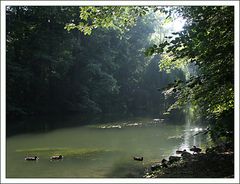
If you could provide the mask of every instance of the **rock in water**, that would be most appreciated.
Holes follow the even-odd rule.
[[[151,166],[151,170],[153,171],[157,170],[161,168],[161,164],[159,163],[157,163]]]
[[[171,163],[179,161],[181,158],[182,157],[174,156],[170,156],[169,159],[170,164]]]
[[[191,159],[192,158],[192,154],[186,151],[187,152],[183,152],[181,155],[181,157],[185,160]]]
[[[161,165],[163,168],[167,168],[168,166],[168,161],[166,159],[162,159],[161,164]]]

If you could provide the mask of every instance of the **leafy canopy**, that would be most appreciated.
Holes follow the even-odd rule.
[[[177,10],[187,21],[183,31],[173,34],[178,35],[169,41],[159,45],[159,47],[153,48],[155,53],[161,53],[163,57],[160,63],[160,69],[172,69],[178,67],[179,69],[183,65],[187,65],[191,64],[195,67],[189,68],[195,70],[191,75],[188,81],[184,84],[182,83],[177,86],[178,92],[178,101],[175,106],[185,104],[190,101],[201,108],[206,115],[217,117],[228,111],[232,111],[234,107],[234,92],[233,88],[234,59],[234,14],[233,7],[210,7],[201,6],[203,7],[184,7]]]
[[[136,25],[136,21],[139,16],[141,16],[146,15],[148,11],[148,7],[136,7],[138,6],[133,7],[111,6],[105,6],[101,7],[95,6],[86,6],[84,7],[80,7],[80,16],[81,20],[78,24],[72,23],[67,24],[64,28],[69,31],[73,29],[77,29],[84,33],[86,35],[90,35],[94,29],[99,28],[107,28],[107,29],[111,28],[118,31],[121,33],[130,29],[128,28]]]

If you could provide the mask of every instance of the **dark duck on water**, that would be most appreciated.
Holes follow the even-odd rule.
[[[24,158],[26,159],[24,160],[33,161],[37,161],[39,158],[36,156],[28,156]]]
[[[63,159],[63,156],[61,155],[53,155],[55,156],[51,156],[50,159],[53,160],[59,160]]]
[[[186,149],[182,150],[184,151],[178,150],[176,150],[176,154],[183,154],[181,153],[186,152]]]
[[[190,148],[190,151],[193,151],[195,153],[199,153],[203,150],[200,148],[195,147],[197,146],[192,146],[194,147]]]
[[[143,157],[138,157],[134,156],[133,159],[137,161],[143,161]]]

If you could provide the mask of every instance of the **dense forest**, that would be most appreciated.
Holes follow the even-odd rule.
[[[156,89],[165,87],[169,83],[180,78],[184,79],[184,75],[181,70],[177,70],[170,75],[163,71],[159,72],[158,66],[159,56],[150,58],[146,58],[144,54],[144,49],[150,46],[151,42],[149,38],[154,32],[156,19],[153,14],[137,20],[136,25],[130,31],[126,32],[124,36],[113,30],[98,29],[90,37],[76,30],[68,31],[64,28],[68,22],[78,22],[82,20],[79,17],[79,7],[9,7],[7,13],[7,118],[13,118],[32,115],[59,113],[79,113],[91,115],[100,113],[105,114],[149,114],[147,113],[156,114],[166,111],[167,106],[164,102],[164,96]]]
[[[232,135],[233,127],[234,92],[234,72],[233,7],[182,7],[167,9],[157,7],[153,8],[143,7],[80,7],[23,7],[7,7],[7,119],[14,119],[26,116],[60,113],[78,113],[87,115],[102,114],[155,114],[159,115],[188,104],[195,109],[194,113],[209,122],[217,131],[218,136]],[[170,21],[175,16],[182,16],[186,21],[184,30],[179,32],[164,28],[164,22]]]

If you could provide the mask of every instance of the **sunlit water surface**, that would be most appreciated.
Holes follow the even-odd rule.
[[[66,128],[58,129],[44,133],[24,134],[12,136],[7,139],[7,177],[21,178],[36,177],[40,178],[44,177],[49,178],[49,177],[60,178],[67,177],[90,178],[102,177],[100,178],[142,177],[145,171],[152,163],[160,161],[175,153],[176,149],[189,149],[192,145],[201,146],[205,143],[205,137],[200,135],[192,136],[202,128],[194,126],[189,122],[174,125],[169,122],[164,122],[147,118],[133,118],[127,120],[107,123],[103,124],[95,124],[71,128]],[[49,159],[51,155],[61,154],[64,156],[64,160],[52,161]],[[24,161],[25,156],[32,156],[37,154],[39,161]],[[143,161],[137,161],[133,160],[133,156],[144,156]]]

